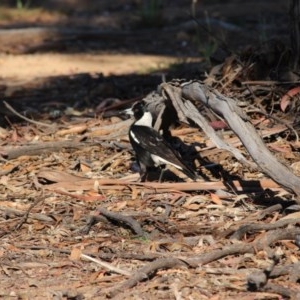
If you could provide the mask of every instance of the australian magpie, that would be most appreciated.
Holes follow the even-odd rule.
[[[146,108],[142,100],[132,105],[132,112],[136,120],[129,128],[129,138],[132,146],[135,152],[140,169],[141,181],[145,181],[147,177],[148,171],[151,168],[156,167],[165,168],[163,167],[168,164],[175,167],[193,180],[197,179],[196,174],[191,169],[173,149],[169,144],[157,131],[153,129],[152,118],[153,120],[151,113]]]

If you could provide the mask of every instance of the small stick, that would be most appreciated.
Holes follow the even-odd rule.
[[[123,270],[112,265],[106,262],[99,260],[85,254],[81,254],[80,257],[96,263],[102,266],[103,267],[107,268],[107,269],[116,273],[118,273],[127,276],[131,276],[132,274],[131,272],[124,270]]]
[[[123,224],[127,226],[134,232],[139,236],[143,237],[148,238],[148,234],[145,232],[144,231],[138,222],[131,217],[122,215],[122,214],[109,211],[104,208],[99,207],[97,210],[99,213],[109,220]]]
[[[48,127],[53,127],[53,125],[52,124],[48,124],[37,121],[32,120],[24,116],[19,113],[10,105],[5,101],[3,101],[3,102],[7,109],[8,109],[16,115],[22,119],[23,119],[27,121],[36,125]]]
[[[32,209],[40,202],[44,200],[44,198],[37,198],[30,206],[25,213],[17,225],[15,226],[15,230],[19,230],[22,226],[27,220],[29,216]]]

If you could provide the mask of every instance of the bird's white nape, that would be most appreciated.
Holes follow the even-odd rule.
[[[144,112],[143,116],[133,124],[140,126],[145,126],[152,127],[152,116],[150,112]]]

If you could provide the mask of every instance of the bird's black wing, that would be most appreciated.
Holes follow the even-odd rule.
[[[157,131],[150,127],[146,126],[132,126],[130,129],[131,138],[132,138],[137,142],[140,147],[149,152],[163,159],[176,167],[181,170],[188,176],[194,180],[197,178],[194,173],[182,160],[175,152],[169,144]]]

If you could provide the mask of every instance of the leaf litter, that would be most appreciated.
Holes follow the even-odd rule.
[[[237,296],[250,297],[251,289],[256,298],[265,299],[278,295],[292,298],[297,292],[297,276],[293,275],[298,267],[298,248],[295,237],[299,236],[298,211],[284,216],[284,209],[294,196],[281,186],[257,171],[249,170],[222,149],[217,149],[201,131],[186,127],[173,130],[172,134],[182,138],[187,143],[201,139],[201,145],[197,151],[229,174],[228,183],[199,164],[208,178],[199,182],[153,181],[142,183],[138,181],[138,174],[131,171],[134,158],[127,135],[129,121],[114,117],[83,120],[77,119],[76,124],[56,123],[51,134],[35,124],[24,125],[16,123],[14,131],[8,129],[1,151],[3,159],[10,158],[3,164],[1,180],[2,197],[1,202],[1,248],[3,287],[16,295],[26,294],[38,298],[50,293],[58,294],[62,297],[117,297],[121,295],[126,299],[151,295],[161,300],[176,296],[184,298],[191,297],[208,299],[218,294],[228,298]],[[299,154],[293,150],[293,139],[272,138],[286,133],[288,129],[279,124],[260,129],[267,143],[279,159],[295,161]],[[239,141],[228,129],[222,134],[230,144],[243,149]],[[259,281],[260,275],[265,273],[263,281]],[[11,282],[12,277],[18,286]]]
[[[51,122],[48,114],[40,115],[40,121],[51,126],[32,123],[13,123],[10,128],[1,128],[1,198],[0,233],[1,281],[0,296],[5,297],[35,299],[106,299],[231,299],[239,297],[243,299],[297,299],[299,295],[299,210],[296,194],[268,176],[258,168],[252,168],[240,161],[230,152],[218,146],[200,129],[186,124],[172,130],[172,134],[190,145],[196,142],[195,150],[203,160],[194,162],[203,179],[196,182],[185,181],[171,174],[161,183],[155,181],[139,182],[134,161],[134,154],[128,141],[127,132],[132,120],[125,120],[112,111],[120,111],[138,99],[132,96],[132,101],[122,101],[96,118],[72,108]],[[284,88],[280,83],[265,79],[259,81],[251,77],[255,69],[242,67],[235,57],[229,57],[219,71],[208,75],[206,83],[221,93],[231,97],[244,108],[250,121],[278,161],[286,165],[296,165],[299,159],[298,130],[291,99],[295,82]],[[239,150],[246,160],[252,162],[246,147],[226,123],[209,110],[196,103],[212,126],[230,146]],[[86,75],[85,81],[95,79]]]

